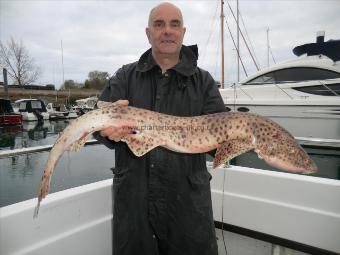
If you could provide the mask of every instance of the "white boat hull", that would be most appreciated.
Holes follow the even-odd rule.
[[[234,103],[228,101],[224,104],[232,111],[256,113],[263,116],[270,117],[278,117],[301,118],[319,118],[336,119],[340,119],[340,105],[329,105],[331,106],[323,105],[290,105],[280,104],[280,102],[272,102],[272,104],[264,102],[257,101],[257,103],[249,104],[249,102],[245,103],[240,102]]]
[[[255,113],[270,118],[285,128],[296,137],[308,137],[328,139],[336,139],[340,140],[340,107],[324,107],[320,108],[319,106],[288,106],[248,105],[244,104],[236,105],[228,105],[227,103],[226,107],[235,112],[245,112]]]
[[[272,85],[240,85],[233,88],[221,89],[220,92],[225,104],[227,110],[237,112],[246,112],[255,113],[272,119],[284,127],[295,136],[309,137],[331,139],[340,139],[340,96],[320,96],[316,95],[308,96],[299,92],[294,91],[287,85],[283,85],[279,88]],[[286,95],[283,91],[286,91]]]
[[[0,254],[5,255],[13,254],[38,255],[80,254],[84,255],[103,254],[112,254],[111,230],[112,212],[112,196],[111,192],[112,180],[95,183],[51,194],[44,202],[40,209],[38,218],[33,219],[33,213],[37,200],[33,199],[9,206],[0,209],[0,225],[1,229],[0,242]]]
[[[335,253],[340,253],[340,245],[339,241],[340,231],[340,182],[335,180],[254,169],[234,166],[228,169],[220,168],[212,172],[213,177],[211,182],[214,219],[218,222],[222,222],[243,228],[299,243],[316,249],[325,250]],[[0,251],[1,255],[18,254],[32,255],[75,254],[89,255],[96,254],[112,254],[112,180],[107,180],[51,194],[42,202],[38,218],[33,219],[33,213],[37,200],[33,199],[5,207],[0,208]],[[268,243],[261,248],[257,248],[259,243],[233,234],[231,239],[227,239],[228,246],[231,250],[235,248],[248,251],[241,254],[253,254],[268,255],[278,247]],[[254,247],[248,247],[251,242]],[[298,251],[293,254],[303,254]]]

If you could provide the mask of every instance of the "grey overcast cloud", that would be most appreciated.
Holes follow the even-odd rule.
[[[0,40],[5,44],[12,36],[17,42],[21,40],[38,66],[42,69],[42,74],[37,84],[55,84],[58,89],[62,84],[62,61],[61,40],[63,45],[64,68],[65,80],[71,79],[81,83],[85,81],[89,72],[94,70],[105,71],[113,75],[118,68],[124,64],[136,61],[143,52],[149,48],[145,32],[150,9],[163,1],[98,1],[90,0],[62,1],[44,0],[8,1],[0,0]],[[301,44],[314,42],[318,31],[326,31],[325,39],[340,39],[340,0],[333,0],[271,0],[239,0],[241,30],[244,24],[247,32],[261,68],[267,66],[267,31],[269,27],[269,38],[271,50],[273,54],[270,58],[270,66],[275,61],[280,62],[296,58],[292,52],[293,47]],[[184,40],[185,45],[197,44],[199,48],[199,65],[210,72],[216,80],[220,80],[220,58],[221,54],[220,37],[220,0],[205,1],[169,1],[181,8],[184,18],[184,24],[187,30]],[[225,84],[231,84],[237,81],[236,51],[226,25],[225,26]],[[236,1],[225,1],[225,19],[236,39],[236,25],[227,3],[235,10]],[[240,46],[241,55],[249,75],[257,71],[244,45],[241,40]],[[245,78],[243,71],[241,71],[241,79]],[[3,80],[1,71],[0,80]]]

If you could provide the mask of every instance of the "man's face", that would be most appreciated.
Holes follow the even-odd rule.
[[[179,55],[180,50],[182,45],[183,39],[185,33],[185,29],[183,26],[183,22],[182,17],[178,9],[167,6],[163,6],[154,10],[151,14],[149,21],[149,27],[145,30],[154,53],[159,54],[175,55]]]

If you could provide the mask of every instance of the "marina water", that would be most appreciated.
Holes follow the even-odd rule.
[[[114,166],[114,151],[111,150],[100,144],[85,146],[80,152],[66,152],[62,157],[58,163],[51,182],[51,193],[94,182],[114,177],[110,169]],[[40,181],[48,155],[48,151],[16,155],[8,157],[0,158],[0,207],[12,204],[36,197]],[[0,150],[8,150],[53,144],[59,134],[68,124],[69,120],[60,120],[56,121],[46,121],[40,124],[37,122],[24,122],[22,128],[8,127],[0,129]],[[321,170],[313,176],[335,179],[340,179],[340,148],[333,149],[305,148]],[[259,159],[255,153],[249,152],[238,157],[231,162],[233,164],[276,171],[275,169],[269,166],[263,161]]]

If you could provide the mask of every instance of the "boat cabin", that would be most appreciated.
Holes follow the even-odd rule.
[[[47,120],[49,119],[49,115],[47,111],[46,107],[43,101],[39,99],[20,99],[22,100],[18,100],[15,102],[17,109],[17,110],[22,116],[23,120],[32,121],[38,121]]]

